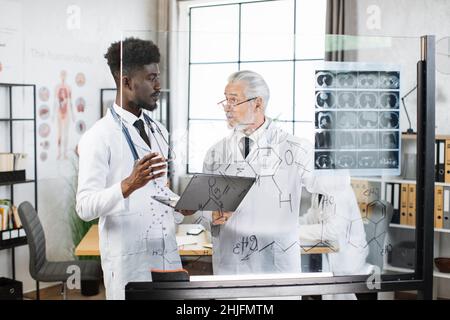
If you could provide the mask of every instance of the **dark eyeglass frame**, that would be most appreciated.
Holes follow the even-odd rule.
[[[239,102],[235,104],[229,104],[227,100],[228,99],[225,99],[217,103],[217,105],[222,106],[220,107],[225,107],[227,105],[234,107],[235,107],[241,104],[257,99],[259,97],[252,97],[254,98],[250,98],[241,102]]]

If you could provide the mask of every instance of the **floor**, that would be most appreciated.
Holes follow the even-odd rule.
[[[99,294],[92,296],[85,296],[81,294],[81,290],[77,289],[67,290],[67,300],[105,300],[105,289],[103,284],[101,284],[99,290]],[[58,285],[56,286],[49,287],[40,290],[40,300],[63,300],[62,290],[61,292],[62,286]],[[35,292],[24,293],[24,300],[35,300],[36,296]]]
[[[81,294],[80,290],[68,290],[67,296],[67,300],[105,300],[105,289],[103,283],[100,283],[99,294],[92,296],[85,296]],[[56,286],[49,287],[40,290],[40,300],[63,300],[62,289],[61,284]],[[412,293],[408,292],[396,292],[394,299],[397,300],[416,300],[416,295]],[[35,300],[35,292],[24,293],[24,300]],[[313,300],[319,299],[320,301],[320,296],[310,296],[309,298]]]

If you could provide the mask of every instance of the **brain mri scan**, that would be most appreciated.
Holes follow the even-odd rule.
[[[334,112],[319,112],[317,113],[316,114],[316,128],[321,129],[333,129],[335,120]]]
[[[337,147],[340,149],[354,149],[357,147],[356,132],[348,131],[341,131],[336,133]]]
[[[380,112],[379,118],[380,128],[385,129],[394,129],[399,128],[399,112]]]
[[[358,88],[371,89],[376,89],[378,86],[378,72],[358,72]]]
[[[381,131],[380,134],[380,149],[398,149],[399,147],[399,133],[397,132],[387,131],[385,132]]]
[[[327,67],[323,67],[315,71],[315,158],[315,170],[348,169],[352,175],[380,175],[388,173],[395,175],[400,174],[399,154],[400,150],[400,132],[399,123],[400,101],[400,74],[398,66],[358,62],[324,62]]]
[[[353,111],[339,111],[341,112],[337,112],[337,128],[340,129],[353,129],[357,127],[357,112]]]
[[[357,85],[357,76],[356,72],[341,72],[337,74],[337,85],[341,88],[355,88]]]
[[[378,148],[378,132],[376,131],[366,131],[364,132],[359,132],[359,134],[358,145],[360,149],[374,149]]]
[[[356,154],[356,152],[337,152],[336,155],[336,168],[343,169],[352,169],[357,167]]]
[[[333,169],[335,168],[334,157],[332,152],[317,152],[315,155],[315,168],[320,169]]]
[[[378,166],[378,152],[374,151],[360,151],[362,152],[358,152],[358,167],[361,168],[366,169],[377,168]]]
[[[381,94],[380,101],[380,108],[385,109],[398,109],[399,107],[399,93],[397,92],[386,92]]]
[[[379,161],[379,166],[383,168],[396,168],[398,165],[399,158],[398,157],[398,152],[392,151],[386,151],[384,152],[380,152]]]
[[[335,103],[335,93],[330,91],[320,91],[316,92],[316,107],[321,108],[333,108]]]
[[[358,127],[362,129],[374,129],[378,128],[378,112],[374,111],[367,111],[365,112],[359,112],[358,117]]]
[[[333,132],[327,131],[323,131],[321,132],[316,132],[315,135],[315,145],[316,149],[332,149],[334,146],[333,140],[334,136]]]
[[[399,89],[400,84],[399,77],[399,72],[380,72],[380,88],[383,89]]]
[[[338,101],[336,105],[337,108],[344,109],[354,109],[356,106],[356,96],[354,92],[348,91],[341,91],[343,92],[338,92]]]
[[[377,103],[378,101],[377,96],[377,92],[359,92],[358,99],[359,108],[366,109],[373,109],[377,108]]]
[[[335,75],[333,72],[329,71],[320,71],[316,73],[316,87],[327,88],[333,87],[334,85],[335,79]]]

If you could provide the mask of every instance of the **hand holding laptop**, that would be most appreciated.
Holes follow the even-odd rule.
[[[195,210],[175,210],[178,212],[184,215],[184,216],[188,216],[192,215],[197,211]]]
[[[177,211],[185,215],[190,215],[198,211],[211,211],[230,212],[235,211],[250,189],[255,182],[255,178],[207,174],[195,174],[191,179],[189,183],[180,197],[169,190],[165,197],[157,196],[152,196],[153,199],[173,208]],[[217,223],[224,223],[231,215],[227,214]]]
[[[226,211],[222,212],[218,211],[213,211],[212,214],[212,224],[215,225],[224,225],[231,217],[234,212]]]

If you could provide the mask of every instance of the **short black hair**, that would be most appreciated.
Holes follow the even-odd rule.
[[[117,83],[119,78],[121,54],[121,42],[122,44],[122,62],[123,64],[122,69],[123,75],[131,76],[134,71],[146,65],[160,62],[160,52],[158,47],[151,41],[130,37],[122,41],[118,41],[111,44],[104,56],[106,58],[112,74]]]

